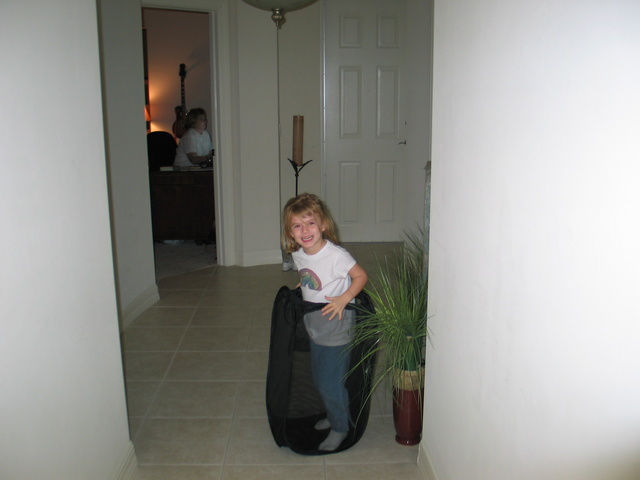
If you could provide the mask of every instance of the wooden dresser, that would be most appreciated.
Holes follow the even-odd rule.
[[[184,239],[195,240],[198,244],[215,242],[215,210],[213,180],[213,169],[206,170],[150,172],[150,191],[154,242],[172,239]]]

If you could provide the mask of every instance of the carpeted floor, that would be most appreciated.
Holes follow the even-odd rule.
[[[162,243],[158,242],[154,243],[154,254],[156,274],[156,280],[167,277],[196,270],[214,265],[216,265],[216,244],[204,245],[198,245],[193,241],[186,240],[184,241],[171,241],[174,243]]]

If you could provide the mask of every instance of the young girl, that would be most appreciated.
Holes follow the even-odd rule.
[[[327,410],[327,417],[316,424],[316,430],[331,429],[327,438],[319,445],[319,450],[330,451],[337,449],[348,434],[350,421],[348,393],[344,384],[344,379],[348,372],[350,362],[349,347],[353,335],[354,311],[344,308],[354,300],[367,283],[368,277],[365,271],[344,248],[338,246],[334,223],[320,199],[315,195],[305,193],[289,200],[283,211],[283,249],[291,253],[299,275],[303,299],[310,302],[327,304],[322,309],[305,315],[304,322],[310,338],[311,365],[314,382]]]

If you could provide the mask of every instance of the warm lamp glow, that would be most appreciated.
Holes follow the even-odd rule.
[[[144,110],[145,116],[145,120],[146,122],[150,122],[151,120],[149,109],[149,105],[146,105]]]

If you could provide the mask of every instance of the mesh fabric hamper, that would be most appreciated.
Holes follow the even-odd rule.
[[[323,308],[324,304],[317,304],[303,301],[299,287],[293,291],[287,287],[281,287],[276,296],[273,306],[266,390],[266,402],[268,418],[273,437],[278,446],[286,446],[297,453],[305,455],[320,455],[342,451],[356,444],[365,432],[370,410],[370,396],[375,356],[369,358],[350,373],[346,381],[346,387],[349,393],[351,419],[353,423],[346,438],[337,450],[330,452],[319,451],[317,447],[328,434],[328,430],[318,432],[314,428],[316,422],[327,416],[323,404],[313,384],[310,365],[309,340],[303,321],[303,313]],[[370,298],[362,291],[356,298],[356,322],[373,309]],[[358,345],[351,352],[351,369],[362,360],[363,354],[373,346],[373,341]]]

